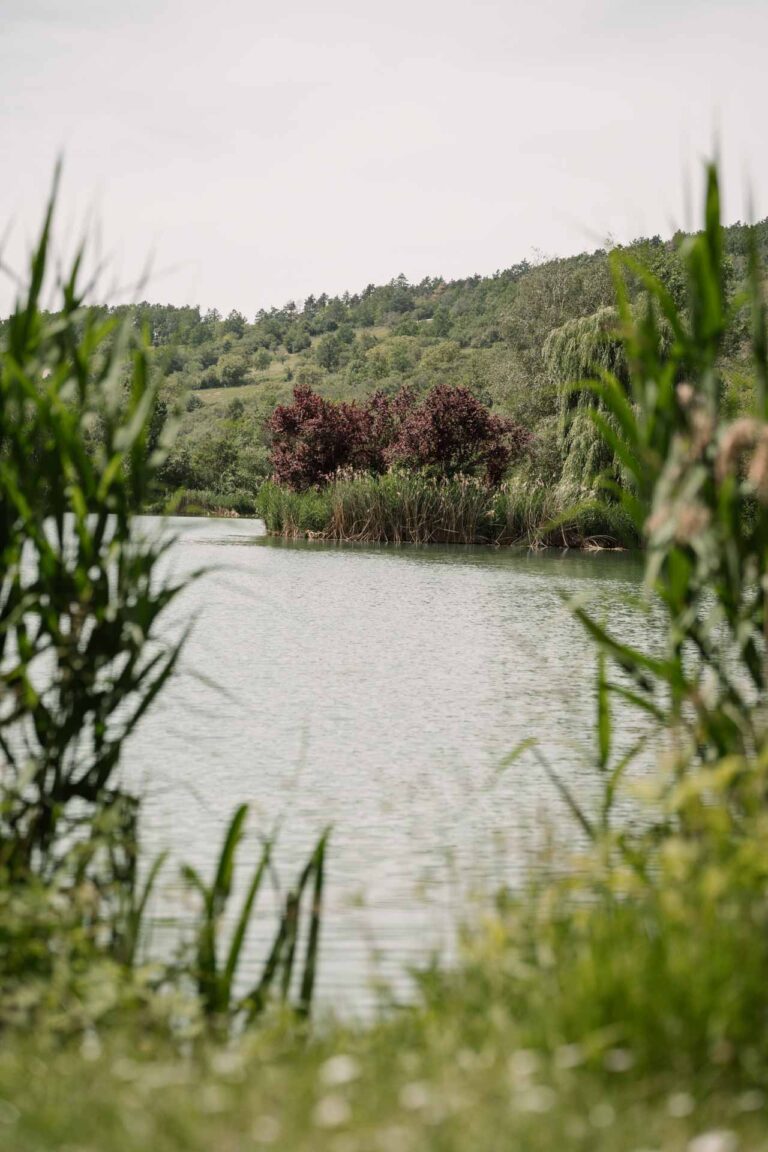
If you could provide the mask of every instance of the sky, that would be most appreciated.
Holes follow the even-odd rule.
[[[64,166],[57,236],[63,254],[87,234],[93,259],[104,265],[95,294],[111,302],[138,298],[246,313],[324,292],[356,291],[404,273],[409,280],[487,274],[525,259],[562,255],[692,225],[700,216],[702,160],[719,149],[728,221],[768,216],[768,152],[765,148],[764,54],[768,36],[768,0],[348,0],[0,0],[0,256],[11,269],[22,270],[60,155]],[[8,313],[16,290],[9,275],[0,276],[0,316]]]

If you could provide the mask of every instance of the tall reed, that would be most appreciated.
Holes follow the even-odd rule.
[[[273,483],[263,485],[256,505],[270,532],[289,537],[315,535],[334,540],[379,543],[510,545],[573,547],[635,547],[639,536],[623,509],[593,502],[567,509],[555,489],[514,480],[494,491],[475,478],[440,479],[403,469],[378,476],[363,473],[340,477],[324,488],[298,493]]]

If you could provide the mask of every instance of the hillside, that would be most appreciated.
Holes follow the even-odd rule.
[[[296,383],[307,384],[330,399],[360,399],[378,388],[393,393],[406,383],[420,393],[438,382],[465,385],[496,410],[510,415],[535,433],[536,452],[530,465],[540,483],[557,484],[565,461],[558,389],[563,380],[551,353],[559,347],[551,334],[613,305],[614,293],[607,252],[599,250],[565,259],[554,259],[535,265],[524,262],[491,275],[447,282],[437,276],[412,285],[402,275],[384,286],[369,285],[359,293],[330,297],[324,294],[259,313],[252,321],[236,311],[225,317],[214,311],[202,314],[199,308],[144,303],[104,311],[131,313],[150,335],[155,365],[162,376],[162,396],[168,410],[180,414],[179,439],[164,474],[169,487],[208,491],[245,507],[270,469],[264,423],[276,404],[288,399]],[[627,250],[652,269],[681,303],[684,290],[679,248],[686,238],[680,234],[666,241],[658,237],[637,240]],[[737,328],[722,369],[735,407],[740,407],[749,388],[749,369]],[[737,223],[723,231],[731,291],[736,292],[746,268],[747,228]],[[768,255],[767,219],[755,227],[762,256]],[[639,292],[639,284],[630,284],[631,295]]]

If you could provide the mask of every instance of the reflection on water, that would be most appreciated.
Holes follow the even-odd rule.
[[[172,525],[181,536],[172,553],[176,571],[211,568],[180,601],[177,612],[198,618],[180,672],[131,743],[127,772],[145,793],[145,844],[151,853],[163,848],[209,872],[226,822],[238,801],[250,802],[265,833],[281,819],[279,862],[285,877],[296,871],[322,827],[333,824],[320,986],[323,998],[357,1008],[366,1003],[366,987],[374,974],[397,982],[406,966],[448,942],[466,893],[516,879],[541,817],[562,824],[565,845],[573,833],[540,769],[525,757],[499,772],[504,756],[522,739],[533,735],[574,788],[583,795],[593,785],[584,748],[593,707],[593,654],[562,595],[590,595],[624,638],[637,638],[639,624],[627,604],[640,587],[640,560],[620,554],[579,555],[459,548],[343,547],[268,539],[259,521],[181,520]],[[162,897],[177,916],[183,909],[183,892],[168,886]],[[635,717],[627,717],[622,736],[632,739]]]

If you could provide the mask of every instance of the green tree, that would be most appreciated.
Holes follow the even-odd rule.
[[[337,333],[328,333],[319,340],[315,350],[315,354],[318,364],[328,372],[332,372],[342,365],[346,345]]]
[[[246,382],[248,375],[248,365],[244,356],[236,353],[228,353],[219,360],[219,375],[222,386],[227,388],[240,386]]]

